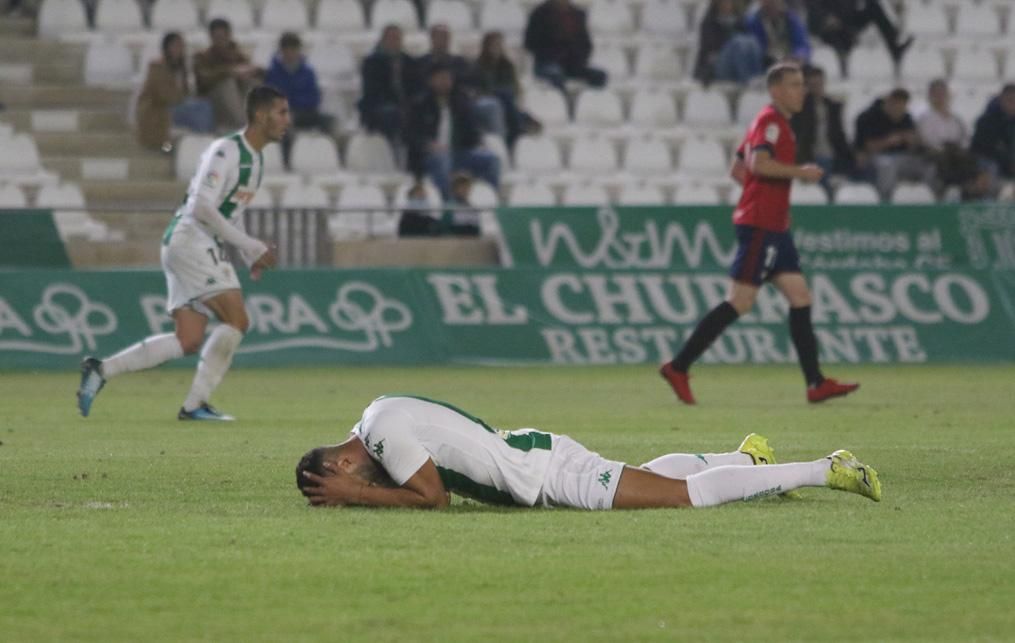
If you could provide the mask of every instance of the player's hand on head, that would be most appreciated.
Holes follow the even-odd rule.
[[[305,470],[303,474],[313,485],[305,488],[305,492],[311,505],[318,506],[339,506],[347,504],[353,501],[363,485],[362,481],[353,476],[342,471],[331,463],[324,463],[325,475],[318,475]]]

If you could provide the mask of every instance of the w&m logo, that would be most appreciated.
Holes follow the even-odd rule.
[[[605,488],[603,489],[608,489],[612,476],[612,470],[607,470],[600,474],[598,478],[598,482]]]

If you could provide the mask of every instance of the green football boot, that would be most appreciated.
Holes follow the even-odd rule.
[[[881,500],[882,493],[878,473],[872,468],[858,461],[852,453],[846,450],[838,450],[827,457],[830,461],[830,468],[826,476],[827,485],[831,488],[856,493],[867,497],[877,502]]]

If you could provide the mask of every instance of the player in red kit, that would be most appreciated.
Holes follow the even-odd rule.
[[[788,299],[790,332],[807,385],[807,400],[814,403],[849,394],[859,388],[858,384],[841,382],[822,376],[818,362],[818,348],[811,321],[811,295],[801,272],[798,255],[790,230],[789,197],[793,178],[816,183],[823,175],[821,168],[814,164],[795,165],[796,143],[788,119],[803,108],[804,88],[802,71],[797,65],[786,63],[773,66],[767,73],[767,86],[773,102],[757,114],[737,152],[730,174],[744,189],[733,216],[738,246],[730,272],[732,281],[727,299],[708,313],[699,323],[676,357],[659,370],[682,402],[695,404],[689,384],[689,368],[731,323],[752,309],[760,286],[768,280]]]

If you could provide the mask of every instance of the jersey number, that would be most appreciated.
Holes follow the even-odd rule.
[[[226,261],[226,255],[224,247],[219,247],[216,253],[216,248],[207,248],[207,251],[216,266],[222,261]]]

